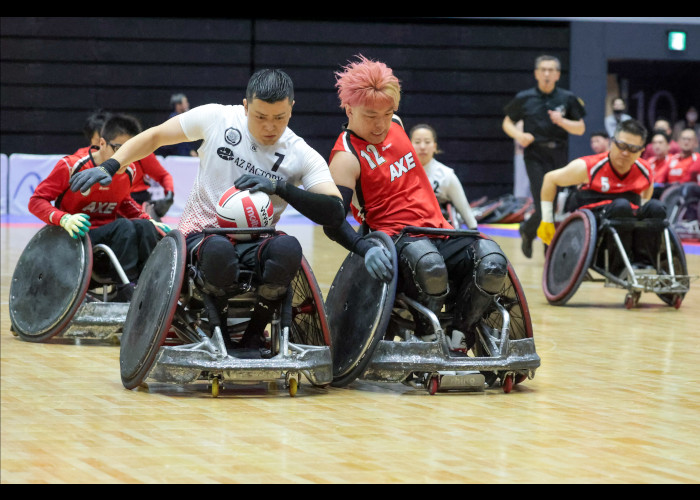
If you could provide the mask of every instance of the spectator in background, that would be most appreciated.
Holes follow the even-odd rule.
[[[592,133],[590,139],[590,144],[592,151],[596,154],[602,153],[610,150],[610,138],[609,134],[605,131],[601,130]]]
[[[654,124],[653,131],[662,130],[669,138],[669,155],[674,155],[680,153],[680,148],[677,142],[672,139],[672,131],[669,120],[662,118],[658,118]],[[649,143],[641,157],[647,160],[654,156],[653,148],[651,143]]]
[[[163,146],[154,153],[164,156],[185,156],[198,157],[197,150],[202,141],[195,141]],[[168,118],[172,118],[189,110],[190,106],[188,99],[184,93],[177,93],[172,95],[171,94],[170,102],[171,112]]]
[[[611,108],[612,106],[612,114],[605,117],[605,127],[609,137],[613,136],[617,127],[617,125],[623,121],[631,119],[631,116],[625,113],[626,109],[625,101],[621,97],[617,97],[612,100]]]
[[[674,140],[678,141],[680,137],[682,131],[687,128],[694,129],[696,136],[700,137],[700,124],[698,121],[698,114],[697,110],[693,105],[687,110],[684,121],[683,119],[675,123],[673,129],[672,136]],[[695,151],[698,152],[697,145]]]
[[[691,128],[687,128],[681,132],[679,139],[680,153],[672,156],[668,164],[668,168],[665,175],[658,180],[668,185],[669,184],[690,182],[691,178],[691,173],[695,167],[695,163],[700,162],[700,153],[694,152],[698,145],[698,140],[695,130]]]
[[[669,163],[671,159],[671,155],[669,155],[670,139],[668,135],[663,130],[655,130],[652,135],[651,143],[654,155],[648,159],[649,164],[654,174],[654,191],[653,198],[658,199],[663,189],[664,183],[660,180],[666,177]]]

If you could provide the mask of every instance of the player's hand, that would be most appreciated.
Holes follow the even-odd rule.
[[[550,245],[556,231],[554,223],[542,221],[539,226],[537,231],[537,235],[540,239],[545,245]]]
[[[173,192],[167,192],[164,198],[157,200],[153,202],[153,209],[158,217],[163,217],[167,212],[173,204],[174,200],[174,196]]]
[[[388,282],[393,278],[393,266],[390,252],[384,246],[375,246],[368,250],[365,256],[365,267],[371,276],[375,279]]]
[[[149,219],[155,226],[158,230],[162,231],[163,235],[171,231],[171,228],[167,225],[161,222],[159,222],[153,219]]]
[[[251,193],[261,191],[269,195],[275,194],[277,183],[276,179],[272,179],[251,174],[245,174],[235,181],[234,186],[241,190],[249,190]]]
[[[79,191],[83,192],[86,191],[95,184],[99,182],[101,185],[105,186],[110,184],[112,180],[112,177],[102,166],[83,170],[73,175],[70,179],[70,188],[74,193]]]
[[[525,132],[519,135],[516,140],[521,147],[526,148],[531,144],[533,143],[535,139],[533,134]]]
[[[79,213],[77,214],[65,214],[60,220],[60,226],[64,228],[72,238],[76,239],[83,236],[88,232],[91,225],[89,221],[89,216],[85,214]]]

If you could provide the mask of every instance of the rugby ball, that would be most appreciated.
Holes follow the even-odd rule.
[[[221,228],[258,228],[271,226],[274,212],[273,205],[268,195],[260,191],[252,193],[247,190],[240,190],[232,186],[220,197],[216,209],[217,222]],[[239,241],[250,241],[253,236],[249,234],[232,234],[231,237]]]

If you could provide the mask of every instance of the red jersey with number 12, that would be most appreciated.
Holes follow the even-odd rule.
[[[355,192],[360,205],[359,212],[372,230],[379,230],[394,236],[406,226],[452,229],[451,225],[445,220],[429,180],[405,131],[399,123],[393,121],[384,141],[378,144],[371,144],[348,130],[343,131],[335,143],[330,158],[331,162],[336,152],[343,151],[353,153],[360,163],[361,172]]]

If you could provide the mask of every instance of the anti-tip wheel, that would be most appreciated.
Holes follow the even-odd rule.
[[[428,380],[427,387],[429,395],[433,395],[437,393],[439,386],[439,377],[437,376],[433,376]]]
[[[211,381],[211,391],[212,397],[214,397],[215,398],[219,396],[220,388],[220,382],[218,377],[214,377]]]

